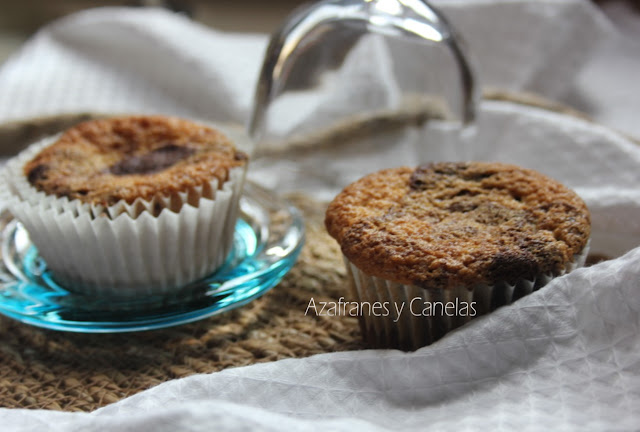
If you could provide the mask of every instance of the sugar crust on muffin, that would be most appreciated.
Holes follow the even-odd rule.
[[[148,201],[159,195],[168,196],[200,187],[207,188],[213,178],[217,178],[219,190],[229,178],[229,172],[232,168],[244,166],[247,162],[248,156],[236,148],[223,133],[210,127],[179,118],[160,116],[128,116],[89,121],[70,128],[51,145],[46,147],[24,166],[24,174],[32,186],[47,194],[93,204],[111,205],[121,201],[131,204],[138,198]],[[212,195],[205,190],[203,196]]]
[[[577,194],[560,183],[535,171],[501,163],[468,162],[427,164],[414,168],[404,167],[384,170],[364,177],[344,189],[329,206],[325,221],[328,232],[338,241],[345,256],[365,273],[396,282],[444,289],[462,285],[471,288],[478,284],[492,284],[502,281],[514,282],[522,278],[533,278],[541,274],[561,274],[565,268],[585,247],[590,236],[590,217],[587,207]]]

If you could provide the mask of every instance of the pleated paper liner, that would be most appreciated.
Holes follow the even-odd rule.
[[[588,243],[580,253],[574,256],[574,260],[567,264],[563,272],[557,275],[541,274],[530,280],[522,278],[513,283],[500,281],[493,285],[479,284],[471,287],[457,286],[451,289],[433,288],[397,283],[367,274],[359,269],[345,257],[343,257],[346,267],[351,289],[351,299],[358,311],[363,337],[370,346],[378,348],[392,348],[406,350],[414,350],[432,343],[443,337],[447,333],[465,324],[475,318],[486,314],[502,306],[509,304],[526,295],[544,286],[555,277],[560,276],[584,265],[589,249]]]

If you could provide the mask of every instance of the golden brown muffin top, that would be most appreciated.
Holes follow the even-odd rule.
[[[501,163],[470,162],[466,163],[439,163],[423,165],[415,169],[406,167],[385,170],[366,176],[344,189],[329,206],[325,221],[328,232],[338,241],[346,257],[365,273],[396,282],[436,288],[449,288],[460,285],[471,287],[477,284],[494,284],[500,281],[514,282],[520,278],[532,279],[542,273],[560,274],[565,267],[585,246],[590,236],[590,216],[586,205],[575,193],[558,182],[532,170]]]
[[[159,116],[129,116],[90,121],[79,124],[69,129],[55,142],[38,153],[24,168],[24,173],[31,185],[45,193],[93,204],[111,205],[121,200],[131,204],[138,198],[150,200],[157,195],[167,196],[208,184],[216,177],[219,181],[219,189],[228,178],[230,169],[247,164],[247,155],[237,150],[227,137],[215,129],[179,118]]]

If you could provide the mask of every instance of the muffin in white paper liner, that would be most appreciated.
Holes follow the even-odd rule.
[[[246,166],[229,169],[229,179],[218,190],[218,179],[213,179],[209,184],[168,196],[156,196],[148,201],[138,199],[130,204],[122,201],[106,207],[49,195],[32,187],[23,173],[23,166],[42,149],[55,141],[58,137],[51,137],[34,144],[7,163],[3,174],[10,189],[5,193],[9,210],[24,226],[57,282],[67,289],[92,295],[116,297],[138,297],[148,295],[164,295],[212,273],[224,263],[232,247],[235,225],[246,172]]]
[[[481,284],[471,287],[457,286],[452,289],[433,289],[394,282],[364,273],[343,255],[349,281],[352,300],[359,304],[359,319],[363,337],[367,343],[376,348],[395,348],[405,350],[414,350],[432,343],[444,336],[448,332],[462,326],[476,317],[484,315],[502,306],[509,304],[526,295],[544,286],[555,277],[560,276],[584,265],[589,249],[589,242],[581,252],[574,256],[573,261],[567,264],[563,272],[557,275],[541,274],[530,280],[522,278],[513,285],[504,281],[493,285]],[[376,302],[387,307],[377,307],[377,313],[372,313],[372,307]],[[448,303],[452,307],[444,309]]]

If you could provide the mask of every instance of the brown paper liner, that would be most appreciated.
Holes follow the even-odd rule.
[[[351,289],[351,298],[362,306],[359,317],[362,334],[367,344],[374,348],[391,348],[411,351],[435,342],[449,332],[467,323],[473,319],[491,312],[502,306],[510,304],[522,297],[546,285],[555,276],[550,274],[540,274],[532,280],[522,279],[513,284],[502,281],[493,285],[481,284],[472,287],[458,286],[451,289],[434,289],[393,282],[367,274],[359,269],[345,257],[344,258]],[[566,274],[576,268],[583,266],[589,249],[588,243],[581,253],[575,256],[573,261],[566,266],[562,274]],[[388,307],[378,309],[378,313],[370,313],[375,302]]]

